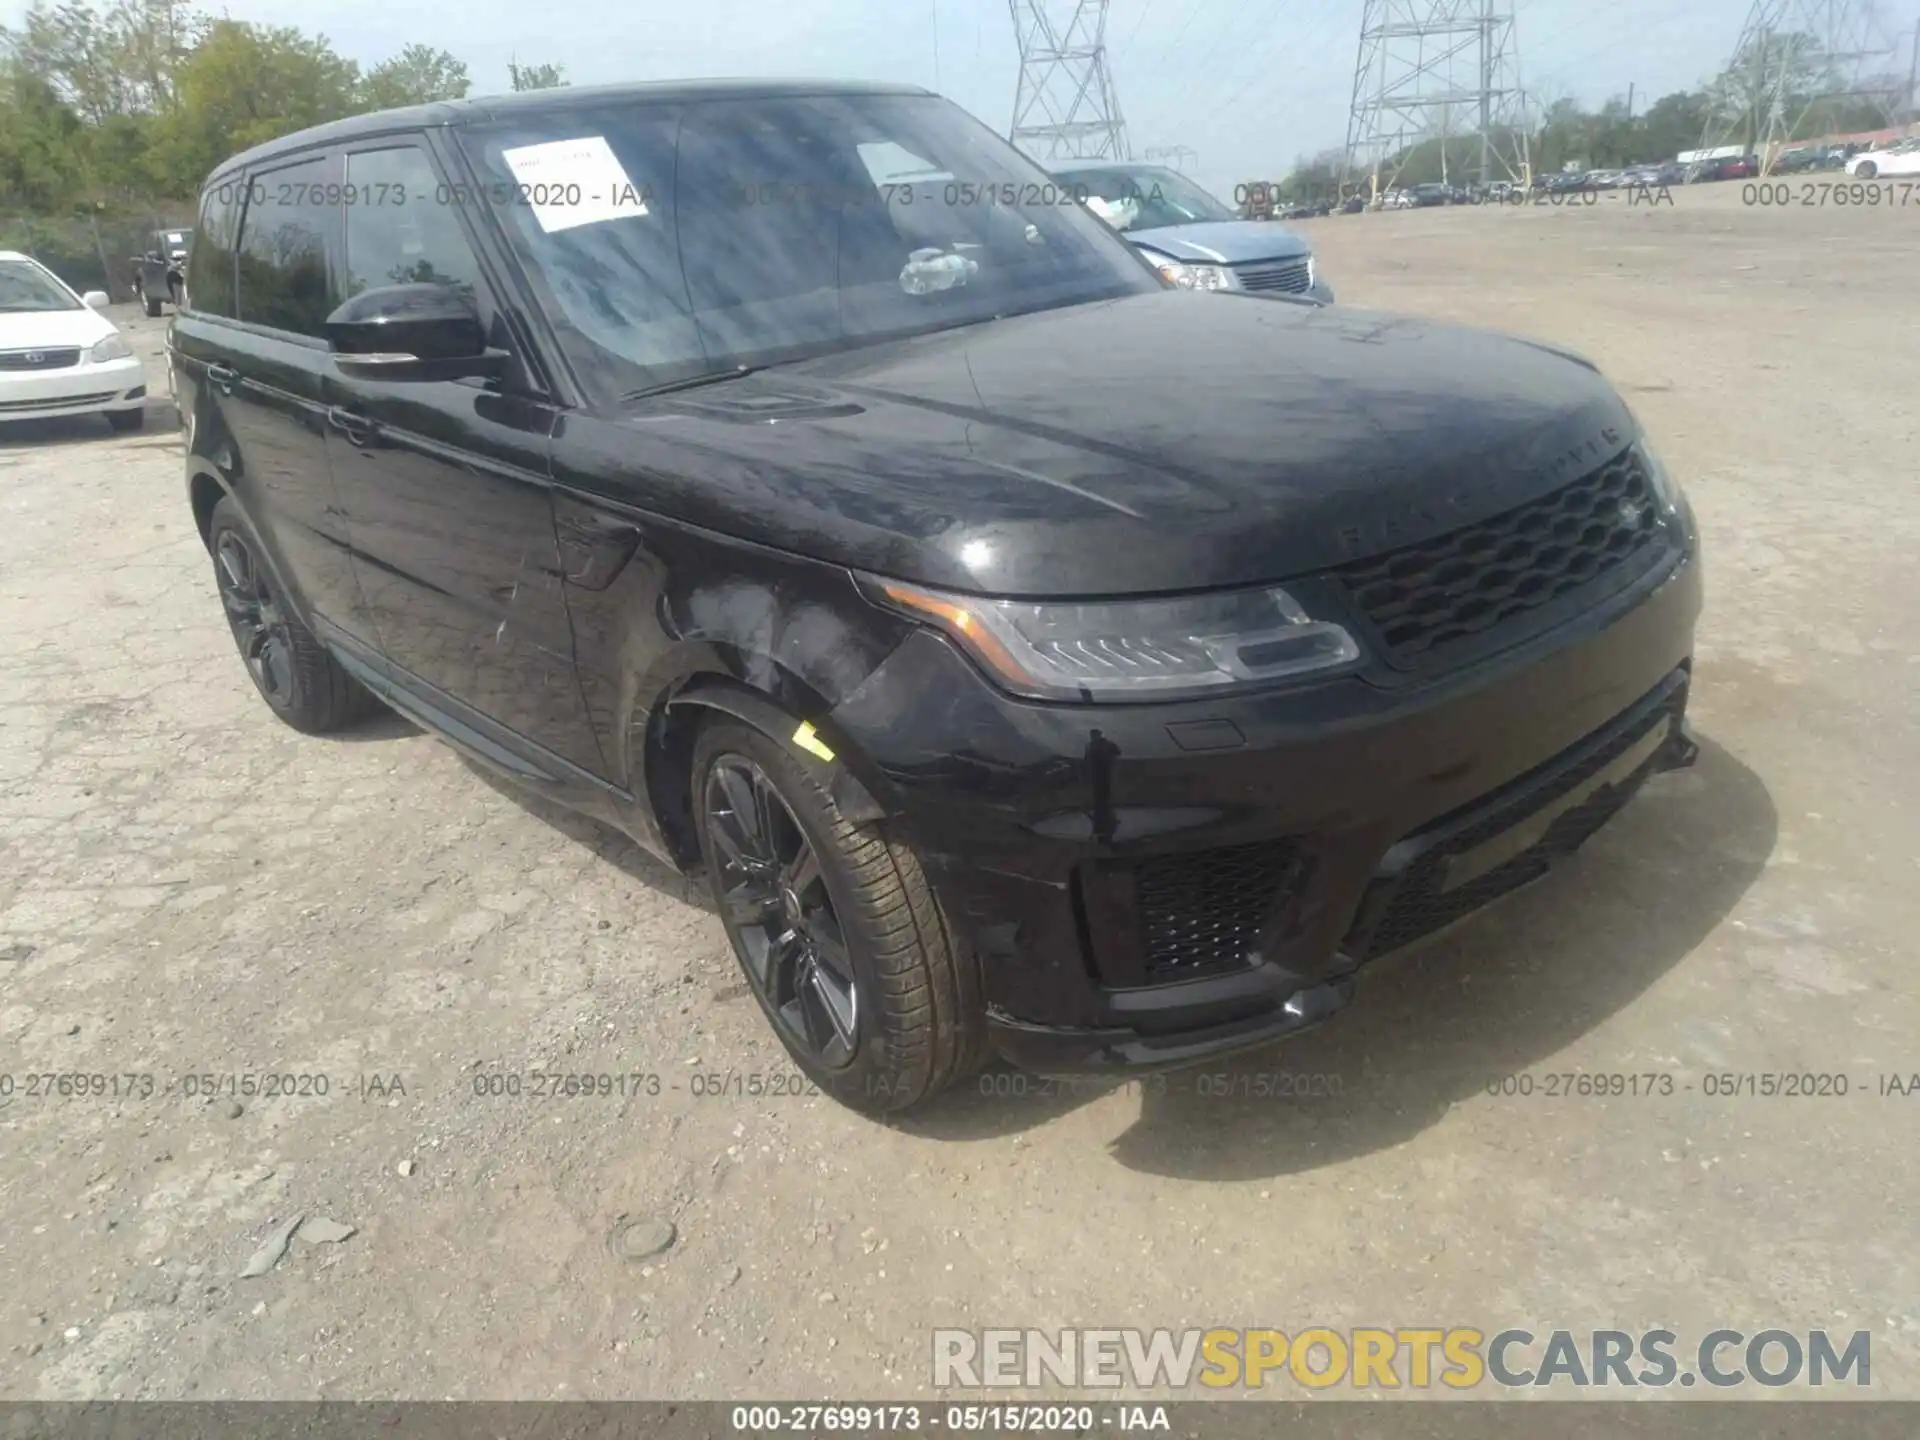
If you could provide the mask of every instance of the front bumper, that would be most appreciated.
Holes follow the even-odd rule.
[[[1655,772],[1691,762],[1695,750],[1684,723],[1693,629],[1702,602],[1699,567],[1690,543],[1684,556],[1587,615],[1478,663],[1422,684],[1377,685],[1360,676],[1222,701],[1090,707],[1032,705],[1004,697],[940,637],[918,632],[829,717],[898,834],[919,853],[951,922],[968,935],[982,966],[994,1038],[1007,1059],[1034,1070],[1185,1065],[1315,1026],[1347,1003],[1360,964],[1444,928],[1534,878],[1584,840]],[[1245,957],[1188,971],[1164,960],[1190,942],[1203,945],[1237,923]],[[1162,908],[1170,873],[1202,903]]]
[[[92,412],[141,408],[146,398],[144,367],[138,357],[132,356],[99,363],[86,362],[60,370],[0,373],[0,421],[39,419]]]

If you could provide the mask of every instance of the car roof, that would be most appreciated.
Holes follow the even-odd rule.
[[[39,263],[31,256],[22,252],[7,250],[0,250],[0,261],[23,261],[35,264]]]
[[[1064,174],[1090,170],[1141,171],[1149,170],[1167,173],[1179,173],[1166,166],[1149,162],[1112,159],[1094,159],[1049,166],[1049,173]]]
[[[932,95],[931,91],[915,85],[875,82],[810,80],[710,79],[695,81],[666,81],[578,87],[569,86],[425,104],[373,112],[323,124],[272,140],[228,158],[214,169],[207,183],[234,170],[314,146],[403,131],[467,125],[517,115],[556,113],[623,102],[672,103],[719,99],[779,99],[834,95]]]

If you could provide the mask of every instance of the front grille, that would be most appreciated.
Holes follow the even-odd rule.
[[[1661,761],[1657,751],[1632,771],[1560,814],[1539,840],[1504,863],[1452,889],[1442,889],[1449,857],[1466,855],[1586,783],[1660,727],[1677,722],[1685,707],[1685,686],[1676,688],[1664,702],[1634,717],[1545,786],[1529,775],[1507,788],[1508,799],[1495,798],[1486,813],[1424,851],[1401,875],[1376,878],[1360,908],[1361,921],[1342,948],[1357,960],[1372,959],[1455,923],[1496,899],[1541,877],[1553,864],[1578,848],[1632,798]],[[1441,833],[1458,821],[1441,821],[1429,831]],[[1541,768],[1550,771],[1558,759]]]
[[[85,407],[103,404],[116,398],[118,392],[102,392],[89,394],[53,396],[28,400],[0,402],[0,414],[38,410]]]
[[[56,349],[44,349],[0,351],[0,371],[32,371],[70,368],[78,364],[80,355],[79,348],[60,348]]]
[[[1473,639],[1607,578],[1622,587],[1651,565],[1665,549],[1668,536],[1660,505],[1637,451],[1629,449],[1604,465],[1545,496],[1474,525],[1335,570],[1332,575],[1373,629],[1388,660],[1403,667],[1421,666],[1452,645]]]
[[[1291,895],[1303,870],[1301,846],[1292,839],[1281,839],[1149,859],[1134,869],[1134,887],[1148,982],[1155,983],[1244,968],[1250,961],[1260,933],[1282,900]]]
[[[1307,256],[1289,260],[1256,262],[1233,267],[1242,287],[1248,291],[1278,291],[1290,293],[1304,293],[1311,287],[1311,260]]]

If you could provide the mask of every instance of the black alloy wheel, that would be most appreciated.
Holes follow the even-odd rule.
[[[289,606],[261,556],[258,542],[234,500],[225,497],[213,508],[208,533],[218,592],[240,655],[255,686],[275,714],[294,728],[313,735],[336,730],[378,709],[376,697],[351,677]]]
[[[788,1045],[825,1070],[842,1070],[851,1063],[859,1046],[861,1010],[849,946],[812,842],[766,773],[751,758],[731,753],[718,756],[708,769],[703,803],[720,873],[717,886],[725,924],[750,980]]]
[[[772,732],[788,733],[795,720],[769,714],[770,730],[720,712],[704,719],[693,747],[690,804],[710,893],[749,988],[787,1054],[819,1091],[860,1112],[876,1114],[911,1108],[976,1072],[986,1055],[986,1007],[979,964],[963,936],[952,930],[912,846],[889,834],[885,820],[854,823],[843,814],[833,792],[838,761],[801,751]]]
[[[264,577],[248,543],[236,529],[221,532],[215,548],[216,570],[221,599],[243,661],[260,692],[277,711],[292,703],[295,682],[292,646],[287,620]]]

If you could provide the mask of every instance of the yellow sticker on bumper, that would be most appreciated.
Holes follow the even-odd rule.
[[[820,739],[812,724],[803,721],[793,734],[792,740],[795,745],[824,761],[833,761],[836,754]]]

